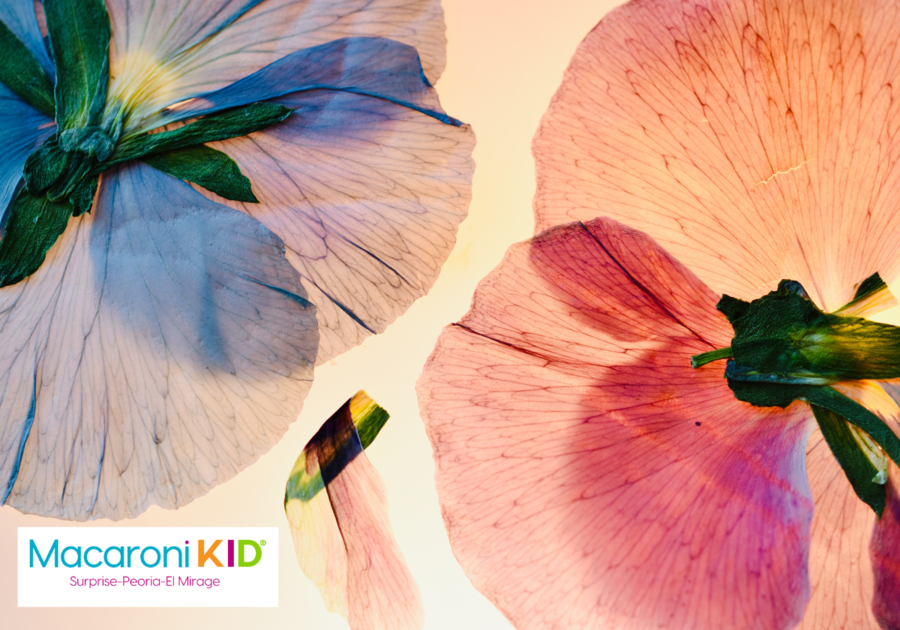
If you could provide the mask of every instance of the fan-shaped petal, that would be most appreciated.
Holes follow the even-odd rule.
[[[357,430],[359,418],[350,410],[361,397],[357,394],[332,416],[309,442],[295,465],[288,483],[285,503],[298,560],[305,573],[317,584],[329,609],[345,616],[353,630],[411,630],[423,627],[424,617],[420,594],[393,535],[389,520],[386,490],[380,477],[366,456]],[[372,401],[362,392],[362,398]]]
[[[729,342],[729,324],[715,310],[716,295],[645,235],[606,219],[557,227],[511,249],[503,263],[478,288],[471,312],[443,333],[418,385],[421,408],[437,459],[437,485],[454,551],[470,578],[521,630],[577,628],[791,628],[800,620],[809,592],[806,564],[812,506],[804,463],[809,411],[797,403],[783,411],[758,409],[736,400],[716,363],[692,370],[689,356]]]
[[[416,47],[428,78],[436,82],[446,62],[443,14],[438,0],[108,0],[113,30],[110,95],[138,107],[137,118],[142,118],[180,101],[219,89],[245,77],[295,51],[346,37],[361,36],[386,37]]]
[[[28,48],[35,56],[40,64],[51,78],[55,75],[55,67],[51,60],[40,29],[35,10],[35,0],[4,0],[0,5],[0,19]]]
[[[455,241],[456,228],[466,214],[474,165],[470,157],[475,138],[468,127],[457,127],[389,101],[351,93],[317,90],[284,96],[277,101],[296,110],[283,124],[249,136],[211,145],[232,156],[251,181],[260,205],[219,200],[252,215],[283,239],[288,249],[288,258],[299,271],[312,302],[316,304],[321,333],[319,363],[361,342],[368,334],[380,332],[432,286]]]
[[[0,413],[5,420],[0,431],[0,488],[3,501],[25,512],[82,520],[101,517],[120,518],[135,516],[153,503],[172,508],[183,505],[246,467],[276,442],[297,415],[310,384],[318,337],[314,314],[276,236],[245,215],[206,200],[185,184],[137,163],[106,175],[92,213],[73,220],[38,271],[24,282],[0,290]]]
[[[820,305],[831,311],[849,300],[855,284],[877,270],[890,282],[900,271],[900,232],[891,227],[896,221],[900,181],[897,101],[891,96],[900,76],[900,62],[895,45],[900,36],[900,6],[887,0],[860,3],[853,0],[696,1],[650,0],[629,3],[606,16],[580,46],[534,142],[539,180],[535,206],[538,227],[606,214],[647,232],[717,292],[753,300],[783,277],[800,281]]]

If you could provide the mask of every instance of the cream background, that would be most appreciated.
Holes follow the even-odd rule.
[[[394,533],[423,594],[427,629],[503,630],[511,627],[501,614],[472,587],[453,558],[442,522],[434,485],[431,449],[419,417],[414,385],[442,327],[466,312],[475,286],[500,261],[509,244],[531,236],[534,169],[529,143],[578,43],[617,0],[444,0],[449,41],[447,70],[437,87],[446,111],[472,125],[478,138],[473,197],[469,217],[461,226],[456,247],[434,288],[383,334],[320,368],[299,420],[276,447],[240,475],[177,512],[154,507],[137,519],[119,522],[117,526],[278,526],[280,530],[280,606],[276,609],[17,609],[16,528],[22,526],[62,526],[64,521],[22,515],[8,506],[0,508],[0,625],[5,630],[57,628],[76,629],[114,628],[179,630],[183,628],[207,627],[225,630],[252,628],[344,629],[348,626],[340,616],[327,612],[314,586],[304,577],[296,562],[282,505],[285,481],[296,456],[319,425],[360,387],[391,413],[391,420],[367,453],[387,484]],[[101,520],[89,525],[110,526],[111,521]]]

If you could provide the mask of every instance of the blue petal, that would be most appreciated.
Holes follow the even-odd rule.
[[[33,0],[1,0],[0,5],[0,21],[4,22],[10,29],[31,51],[36,57],[41,65],[51,78],[55,76],[55,68],[51,60],[37,21]]]
[[[0,82],[0,146],[2,150],[0,154],[0,236],[5,225],[6,212],[21,179],[22,170],[26,159],[42,142],[45,138],[53,132],[52,121],[24,102],[4,85]]]
[[[136,163],[105,175],[93,213],[73,220],[40,269],[23,283],[0,290],[0,491],[10,493],[6,502],[21,511],[80,520],[103,517],[116,519],[135,516],[154,503],[171,508],[181,506],[231,477],[271,447],[296,418],[311,381],[318,339],[314,309],[307,301],[297,274],[284,258],[282,240],[249,216],[207,200],[184,183]]]
[[[470,195],[474,136],[467,126],[457,127],[392,102],[344,91],[316,89],[280,97],[276,101],[296,111],[282,123],[250,136],[213,144],[233,158],[251,181],[260,204],[223,203],[245,211],[280,236],[288,247],[288,258],[299,272],[316,308],[321,333],[318,361],[325,361],[356,345],[369,334],[382,331],[431,287],[454,244],[457,226],[465,217]]]
[[[436,93],[425,76],[416,49],[410,46],[384,38],[350,37],[298,51],[225,88],[199,97],[187,103],[185,107],[164,112],[162,121],[154,124],[164,124],[301,91],[324,89],[343,91],[380,98],[426,114],[446,123],[461,126],[461,122],[447,115],[440,106]]]

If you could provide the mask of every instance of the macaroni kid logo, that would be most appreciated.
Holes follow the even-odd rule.
[[[19,606],[231,606],[277,606],[277,528],[19,528]],[[48,589],[53,591],[54,597],[48,597]],[[222,572],[217,569],[241,569]]]

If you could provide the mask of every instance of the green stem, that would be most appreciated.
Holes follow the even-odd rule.
[[[729,359],[733,358],[732,347],[729,347],[695,355],[691,357],[691,364],[693,368],[697,368],[713,361],[724,359]]]

